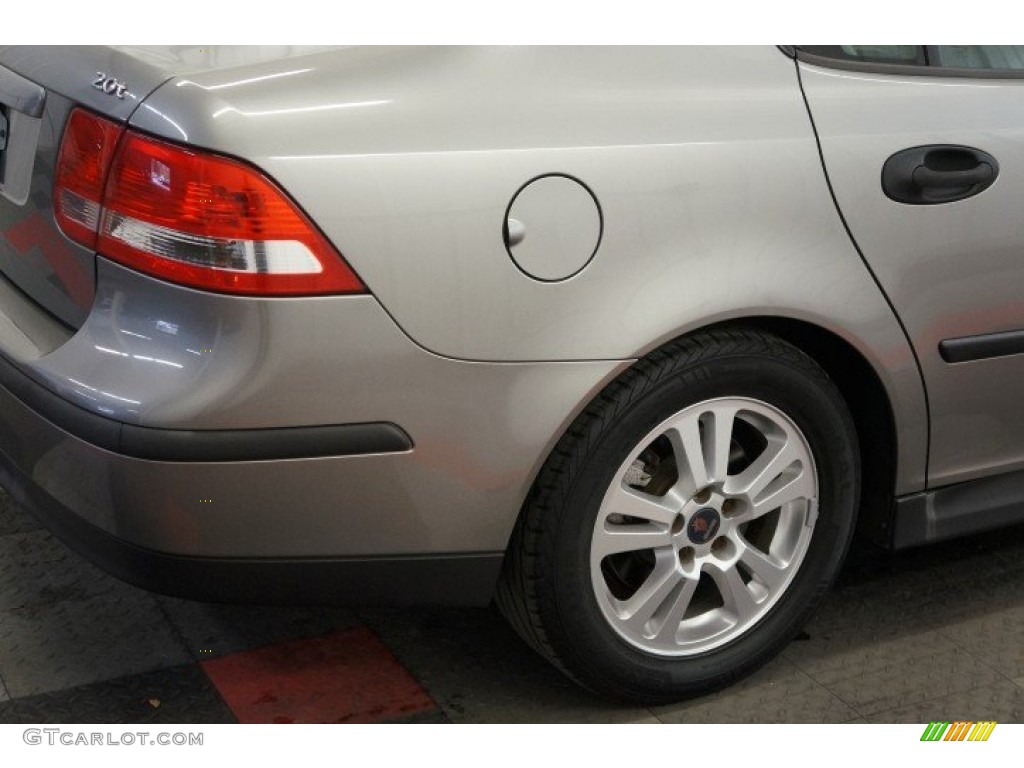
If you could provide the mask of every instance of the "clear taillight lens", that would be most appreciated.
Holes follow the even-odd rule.
[[[109,171],[98,176],[106,179],[102,195],[89,198],[76,192],[78,168],[92,169],[88,163],[73,164],[77,156],[90,153],[69,149],[69,170],[59,172],[56,196],[64,216],[62,226],[71,237],[70,220],[83,232],[91,226],[97,250],[105,256],[152,275],[199,288],[225,292],[261,295],[310,295],[366,292],[365,286],[328,241],[288,197],[268,177],[242,162],[160,141],[128,130],[118,142],[111,159],[104,146],[91,153],[109,165]],[[81,207],[67,192],[95,202],[95,208]],[[86,112],[75,112],[99,124],[107,122]],[[73,182],[60,185],[65,175]]]

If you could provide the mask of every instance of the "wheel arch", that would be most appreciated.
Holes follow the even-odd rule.
[[[756,316],[731,320],[703,327],[700,331],[722,328],[741,327],[769,332],[791,343],[813,359],[832,379],[850,410],[857,432],[861,469],[861,497],[857,523],[858,533],[885,547],[891,546],[892,520],[899,457],[898,452],[896,419],[891,399],[875,367],[853,344],[836,333],[809,321],[777,316]]]
[[[891,547],[894,505],[896,493],[899,455],[897,422],[890,395],[874,365],[855,345],[837,333],[811,321],[786,316],[752,315],[716,321],[692,328],[643,351],[630,366],[620,369],[569,416],[535,467],[522,504],[510,527],[509,534],[535,491],[543,469],[557,445],[575,421],[607,386],[611,385],[641,360],[681,339],[720,329],[741,328],[771,333],[795,346],[814,360],[835,383],[851,412],[857,432],[861,465],[861,498],[857,521],[858,533],[883,547]]]
[[[638,361],[604,387],[599,397],[589,402],[562,437],[538,479],[515,528],[496,595],[499,607],[526,641],[589,688],[631,698],[690,695],[711,690],[759,666],[783,647],[813,608],[838,569],[850,541],[857,510],[856,426],[839,388],[828,377],[824,365],[787,339],[794,329],[735,322],[686,334]],[[601,607],[596,578],[590,535],[601,520],[597,504],[624,467],[621,448],[642,448],[667,413],[686,405],[699,405],[734,394],[781,403],[781,412],[798,414],[802,428],[821,451],[814,462],[830,481],[819,488],[829,513],[808,551],[810,560],[778,606],[758,619],[760,629],[698,654],[698,664],[680,666],[665,656],[652,657],[644,645],[625,644]],[[669,616],[676,616],[677,587],[665,596],[662,580],[641,602],[657,611],[665,599],[674,600]],[[633,505],[627,514],[658,520],[662,526],[646,533],[667,531],[667,517]],[[722,606],[741,584],[733,577],[726,588],[714,576]],[[716,450],[716,483],[727,475]],[[648,538],[630,542],[639,551],[652,541]],[[801,531],[812,513],[809,506],[797,527]],[[702,438],[697,438],[706,460],[708,447]],[[736,566],[711,563],[712,570]],[[699,492],[689,500],[702,505]]]

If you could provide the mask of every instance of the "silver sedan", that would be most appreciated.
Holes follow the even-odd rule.
[[[792,638],[836,575],[855,530],[886,547],[908,547],[1024,520],[1024,259],[1023,47],[1011,46],[772,46],[736,48],[0,48],[0,482],[63,539],[117,575],[157,591],[223,601],[497,604],[526,641],[578,682],[599,693],[652,704],[724,686],[771,658]]]

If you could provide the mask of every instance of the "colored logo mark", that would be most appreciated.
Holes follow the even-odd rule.
[[[987,741],[997,723],[996,721],[986,721],[972,722],[958,721],[953,723],[947,722],[930,722],[921,737],[920,741]]]

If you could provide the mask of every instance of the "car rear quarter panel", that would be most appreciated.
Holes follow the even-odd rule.
[[[245,158],[262,167],[290,191],[345,255],[396,322],[417,344],[443,357],[482,361],[622,360],[641,355],[669,339],[717,321],[753,315],[786,316],[822,326],[851,343],[877,370],[895,411],[899,451],[898,492],[918,490],[924,479],[926,412],[919,372],[901,327],[842,227],[827,187],[792,61],[775,48],[351,48],[237,70],[180,76],[158,89],[131,118],[143,130]],[[601,247],[584,271],[562,282],[537,282],[518,270],[503,247],[502,226],[509,200],[525,181],[552,172],[582,179],[600,202],[604,228]]]
[[[40,418],[0,386],[0,446],[49,496],[97,527],[135,545],[171,554],[213,557],[323,557],[499,551],[505,547],[521,503],[550,446],[578,408],[626,364],[610,361],[551,363],[486,363],[448,360],[429,353],[407,339],[372,296],[273,300],[221,296],[165,284],[100,258],[97,306],[86,325],[60,349],[27,365],[26,372],[77,405],[127,423],[194,429],[224,429],[392,421],[407,431],[416,446],[410,452],[261,461],[204,462],[148,460],[114,454],[78,439]]]

